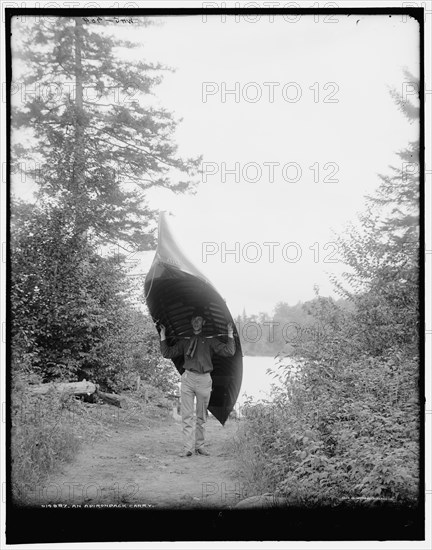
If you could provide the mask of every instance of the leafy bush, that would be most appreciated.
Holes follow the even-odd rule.
[[[110,391],[122,390],[130,377],[139,375],[145,380],[171,392],[175,375],[174,370],[161,363],[158,336],[151,319],[131,305],[129,299],[133,292],[131,280],[117,258],[103,258],[86,242],[78,239],[72,233],[73,221],[67,212],[53,208],[30,208],[24,203],[17,203],[14,208],[12,250],[12,283],[11,287],[13,368],[27,374],[36,373],[45,381],[59,380],[70,381],[84,378],[100,384],[103,389]]]
[[[248,484],[258,493],[267,492],[282,493],[298,503],[320,503],[355,497],[386,498],[413,502],[418,498],[419,466],[419,430],[417,373],[418,361],[393,352],[384,358],[364,357],[352,363],[335,367],[311,362],[304,365],[300,375],[292,376],[290,367],[282,362],[280,378],[285,383],[280,389],[275,388],[274,403],[250,405],[244,409],[244,419],[236,439],[236,451],[240,453],[241,470]]]

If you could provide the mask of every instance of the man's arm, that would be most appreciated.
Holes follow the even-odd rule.
[[[162,324],[161,326],[160,336],[161,340],[160,345],[163,358],[172,359],[182,355],[184,351],[183,348],[183,343],[181,340],[172,346],[169,346],[166,340],[166,329]]]
[[[225,357],[229,357],[234,356],[235,352],[235,343],[233,335],[233,328],[231,323],[227,324],[228,336],[228,341],[226,344],[216,339],[210,339],[210,345],[213,352],[221,356]]]

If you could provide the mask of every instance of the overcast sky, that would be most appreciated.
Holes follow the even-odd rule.
[[[114,28],[119,35],[140,41],[144,46],[127,56],[161,62],[175,68],[157,89],[156,101],[182,119],[175,136],[181,156],[188,157],[203,155],[203,174],[195,196],[173,196],[169,191],[156,191],[149,194],[153,207],[173,212],[172,222],[184,250],[220,291],[234,315],[245,309],[249,313],[271,311],[279,300],[292,304],[312,298],[314,284],[318,284],[323,295],[333,294],[327,273],[342,269],[338,256],[332,244],[332,230],[339,232],[363,207],[365,194],[372,193],[379,183],[377,173],[385,173],[389,164],[401,164],[394,153],[418,137],[418,128],[408,124],[389,96],[390,86],[402,91],[404,66],[418,76],[419,40],[417,22],[397,16],[333,16],[333,23],[311,15],[294,22],[275,15],[272,23],[266,15],[253,23],[242,18],[213,16],[169,17],[157,19],[162,23],[144,29]],[[223,255],[224,248],[233,250],[237,246],[238,254]],[[273,257],[268,242],[273,242]]]
[[[173,197],[168,193],[153,193],[154,204],[175,214],[172,221],[189,255],[217,286],[235,315],[245,307],[247,312],[271,311],[277,301],[292,303],[313,297],[313,285],[318,284],[323,295],[333,293],[326,274],[344,267],[339,263],[327,263],[338,258],[332,245],[332,229],[338,232],[363,208],[363,196],[374,191],[379,182],[376,174],[386,172],[388,165],[400,163],[395,153],[418,136],[418,128],[409,124],[397,109],[389,94],[390,86],[402,91],[404,66],[418,76],[419,43],[417,22],[399,17],[338,15],[334,24],[306,15],[294,24],[276,16],[272,23],[266,15],[254,23],[232,17],[223,22],[221,17],[169,17],[162,26],[149,27],[141,34],[146,56],[177,68],[158,89],[158,101],[184,119],[176,133],[181,153],[187,157],[203,153],[204,171],[196,196]],[[224,248],[234,250],[238,241],[240,254],[224,254]],[[274,258],[265,242],[274,242]],[[237,162],[240,182],[233,173]],[[290,241],[297,245],[282,249]]]

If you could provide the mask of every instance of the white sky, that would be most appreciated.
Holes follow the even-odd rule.
[[[418,128],[410,125],[397,109],[389,94],[389,86],[402,90],[403,66],[418,75],[418,27],[415,21],[402,22],[401,17],[368,16],[338,17],[338,23],[314,22],[313,16],[303,17],[294,25],[277,16],[272,24],[264,15],[258,23],[236,22],[233,17],[224,23],[218,15],[203,21],[201,17],[167,18],[163,26],[141,30],[145,55],[177,68],[175,73],[167,75],[158,90],[159,102],[183,118],[176,136],[183,156],[202,154],[206,163],[217,172],[201,182],[196,197],[173,197],[168,193],[154,193],[154,204],[176,214],[172,221],[190,256],[217,286],[235,315],[245,307],[247,312],[271,311],[277,301],[282,300],[292,304],[313,297],[313,284],[318,284],[323,295],[333,293],[326,272],[342,269],[341,264],[322,262],[332,248],[322,249],[332,239],[331,229],[338,231],[363,208],[363,195],[374,191],[378,183],[377,173],[386,173],[388,165],[399,163],[395,153],[418,136]],[[240,243],[240,249],[254,257],[255,250],[244,246],[254,241],[261,246],[262,259],[253,264],[240,256],[238,264],[234,255],[222,256],[222,243],[234,250],[236,241]],[[236,183],[234,174],[222,177],[222,163],[231,170],[237,161],[241,171],[247,163],[257,162],[263,173],[258,182],[252,183],[256,175],[252,165],[246,175],[247,180]],[[303,255],[295,264],[284,261],[281,248],[287,242],[297,242]],[[296,184],[284,180],[281,167],[294,161],[302,168],[302,176]],[[227,89],[234,89],[236,81],[252,100],[259,88],[262,92],[262,98],[254,103],[221,92],[224,82]],[[303,93],[298,102],[289,103],[282,95],[283,85],[295,81]],[[217,253],[201,263],[203,242],[213,243]],[[337,163],[336,183],[323,183],[323,177],[332,175],[328,162]],[[333,85],[324,90],[325,83],[337,84],[336,103],[325,103],[321,100],[336,89]],[[275,250],[274,262],[269,262],[269,248],[262,244],[268,241],[282,243]],[[311,167],[315,162],[321,167],[320,181],[315,184]],[[218,93],[202,100],[203,82]],[[317,103],[309,87],[317,82],[322,93]],[[271,183],[268,162],[279,162]],[[269,99],[269,86],[263,82],[275,82],[273,104]],[[309,247],[319,242],[319,262]],[[288,97],[294,98],[297,90],[291,86]],[[287,172],[286,179],[296,177],[293,169]],[[290,247],[289,254],[295,258],[296,250]],[[260,86],[244,87],[252,81]]]
[[[324,263],[324,258],[334,249],[325,247],[332,239],[331,229],[339,231],[363,208],[363,195],[373,192],[379,182],[376,173],[385,173],[389,164],[399,164],[395,152],[417,137],[419,128],[409,125],[389,96],[389,86],[402,90],[404,66],[417,76],[419,48],[417,22],[397,16],[337,16],[337,23],[326,23],[305,15],[296,23],[290,23],[277,15],[272,23],[265,15],[256,24],[228,17],[224,23],[220,16],[165,17],[162,24],[134,30],[131,26],[116,29],[122,37],[143,42],[143,47],[127,56],[161,62],[175,68],[157,89],[156,101],[183,119],[174,137],[184,158],[203,154],[203,161],[217,172],[199,183],[196,196],[175,196],[167,191],[150,192],[152,206],[176,214],[172,221],[182,246],[190,257],[218,288],[235,316],[245,308],[247,312],[271,311],[278,300],[293,303],[313,298],[313,284],[318,284],[323,295],[332,294],[327,272],[343,269],[341,263]],[[232,250],[236,244],[253,258],[255,250],[246,246],[253,241],[260,246],[262,257],[255,263],[229,255],[225,259],[221,253],[222,246]],[[290,257],[301,251],[301,258],[292,264],[282,257],[282,246],[296,241],[297,250],[289,248]],[[298,182],[284,181],[297,175],[294,167],[283,175],[282,167],[291,161],[301,168],[301,176]],[[234,175],[222,176],[222,163],[230,170],[240,162],[240,181],[236,184]],[[282,95],[283,86],[294,81],[297,85],[286,90],[290,99],[301,89],[301,96],[297,102],[288,102]],[[250,181],[257,173],[252,167],[242,175],[245,164],[256,162],[262,174],[255,183]],[[203,242],[218,252],[202,263]],[[241,96],[222,95],[221,88],[234,89],[237,81]],[[269,249],[263,242],[281,243],[274,251],[274,262],[269,261]],[[218,92],[203,101],[203,85]],[[270,181],[268,163],[280,163],[274,169],[274,182]],[[258,102],[246,101],[242,91],[252,100],[258,89],[262,95]],[[274,82],[274,100],[270,101],[270,87],[264,82]],[[315,182],[311,165],[319,168],[319,181]],[[324,176],[332,176],[336,182],[323,182]],[[310,88],[314,84],[320,100]],[[334,103],[324,102],[325,98],[338,100]]]

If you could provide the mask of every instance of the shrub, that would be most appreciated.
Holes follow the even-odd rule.
[[[330,369],[320,363],[306,362],[300,376],[281,375],[285,385],[275,391],[275,401],[270,404],[261,403],[245,407],[244,418],[238,432],[235,444],[240,457],[242,475],[255,493],[270,492],[283,494],[300,504],[336,502],[342,498],[377,497],[413,502],[418,498],[419,468],[419,428],[417,374],[418,366],[416,358],[409,359],[394,351],[387,357],[377,358],[364,357],[355,362]]]

